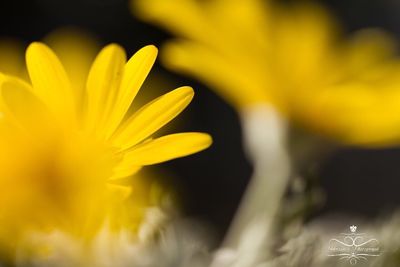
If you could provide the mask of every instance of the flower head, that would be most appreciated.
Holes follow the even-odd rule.
[[[140,197],[142,183],[134,184],[133,191],[136,195],[127,200],[133,188],[119,181],[134,174],[144,166],[158,163],[195,153],[208,147],[211,143],[210,135],[202,133],[178,133],[154,138],[157,131],[178,115],[193,99],[193,90],[189,87],[181,87],[158,98],[138,109],[133,115],[125,117],[127,111],[155,61],[157,49],[151,45],[143,48],[127,61],[124,50],[116,44],[111,44],[102,49],[91,66],[85,86],[80,86],[79,80],[69,76],[55,53],[43,43],[33,43],[27,49],[26,62],[31,83],[17,77],[0,74],[0,93],[2,117],[0,121],[0,208],[0,246],[12,249],[21,243],[33,232],[60,231],[84,240],[89,240],[106,224],[111,229],[136,229],[143,217],[144,202],[137,205],[131,203],[145,199]]]
[[[398,103],[400,99],[400,92],[396,88],[399,81],[397,73],[399,69],[398,61],[393,60],[393,43],[386,35],[377,31],[367,30],[356,34],[347,41],[341,39],[337,25],[325,9],[308,3],[283,4],[276,1],[246,0],[236,0],[232,1],[220,0],[207,1],[183,0],[164,1],[158,0],[133,0],[133,11],[143,19],[163,26],[174,33],[178,38],[168,43],[162,51],[165,64],[175,70],[192,75],[212,88],[240,111],[259,105],[271,105],[291,120],[327,136],[343,142],[366,145],[380,145],[398,142],[400,136]]]

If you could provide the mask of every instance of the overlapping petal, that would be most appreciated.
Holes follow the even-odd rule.
[[[75,118],[76,114],[76,109],[74,97],[69,79],[61,63],[52,50],[42,43],[32,43],[28,48],[26,54],[26,61],[29,74],[35,93],[54,113],[62,118],[71,120]]]
[[[150,71],[154,63],[157,56],[157,48],[151,45],[149,45],[136,52],[126,64],[124,68],[123,75],[118,93],[115,98],[114,104],[114,108],[110,110],[109,114],[107,115],[106,132],[106,138],[110,137],[110,136],[121,122],[143,83]]]
[[[124,123],[120,127],[112,138],[113,144],[122,149],[126,149],[142,141],[154,133],[178,115],[191,101],[194,95],[193,89],[190,87],[181,87],[170,92],[152,101],[143,107],[134,114]]]
[[[88,77],[87,84],[86,126],[88,130],[100,136],[103,134],[104,124],[106,117],[113,105],[119,89],[119,85],[123,74],[123,70],[126,60],[126,56],[124,50],[118,45],[111,44],[103,49],[96,58],[92,66]]]

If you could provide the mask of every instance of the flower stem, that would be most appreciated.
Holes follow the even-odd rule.
[[[253,165],[254,169],[253,174],[231,226],[223,243],[223,248],[234,251],[236,256],[234,261],[229,265],[237,267],[247,267],[254,266],[261,261],[265,260],[268,254],[268,249],[273,237],[273,230],[275,225],[279,207],[287,186],[290,175],[290,160],[286,144],[287,138],[287,126],[285,121],[273,107],[265,105],[252,107],[242,113],[242,124],[244,135],[244,144],[247,154]]]

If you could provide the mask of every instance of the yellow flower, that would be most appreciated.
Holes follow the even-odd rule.
[[[140,18],[163,26],[177,35],[178,39],[169,42],[162,51],[165,64],[172,69],[194,76],[215,90],[230,103],[241,111],[256,105],[272,105],[288,118],[319,133],[347,143],[366,145],[385,145],[400,142],[400,111],[399,107],[400,91],[396,88],[400,81],[398,77],[399,62],[393,59],[392,40],[378,31],[364,30],[347,40],[342,40],[335,22],[324,9],[307,3],[281,4],[272,1],[250,0],[212,0],[208,1],[186,0],[132,0],[132,9]]]
[[[85,67],[70,57],[66,65],[77,68],[65,70],[55,53],[43,43],[31,43],[26,52],[26,64],[31,83],[14,76],[0,74],[1,91],[0,152],[0,245],[3,250],[14,249],[34,232],[62,231],[76,237],[89,240],[106,224],[113,230],[128,229],[135,230],[141,221],[147,203],[128,204],[133,201],[148,201],[139,194],[150,189],[140,189],[148,186],[141,182],[133,184],[133,196],[127,201],[132,189],[119,180],[132,175],[144,166],[159,163],[198,152],[211,145],[211,138],[208,134],[191,132],[172,134],[160,137],[154,137],[157,131],[182,112],[192,99],[194,94],[192,88],[186,86],[174,90],[154,100],[140,108],[131,116],[125,116],[127,111],[156,59],[157,49],[152,45],[144,47],[127,61],[124,50],[116,44],[109,45],[102,49],[92,64],[85,85],[78,70],[84,71]],[[62,58],[68,59],[68,51],[63,51]],[[71,51],[71,57],[78,55]],[[129,210],[133,207],[140,210]]]

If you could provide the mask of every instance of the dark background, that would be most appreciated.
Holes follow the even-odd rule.
[[[182,131],[202,131],[210,133],[214,139],[214,144],[210,149],[197,155],[162,164],[161,168],[167,168],[174,178],[172,180],[177,186],[177,190],[181,193],[184,212],[191,217],[202,219],[214,227],[221,237],[232,217],[251,173],[251,167],[246,160],[241,147],[241,133],[238,117],[234,110],[203,85],[193,80],[170,73],[157,64],[157,72],[167,77],[170,81],[166,86],[166,91],[180,85],[192,85],[196,90],[196,97],[185,113],[177,130]],[[64,26],[74,26],[90,32],[104,44],[114,42],[122,44],[130,55],[143,46],[151,43],[159,46],[169,35],[155,27],[137,21],[131,14],[126,0],[48,0],[8,1],[2,0],[0,6],[0,35],[16,38],[27,44],[32,41],[41,39],[51,31]],[[394,209],[400,204],[400,149],[365,150],[353,148],[341,148],[327,158],[322,164],[317,173],[326,196],[326,203],[314,214],[325,214],[333,212],[346,212],[371,218]],[[328,6],[340,20],[348,33],[364,27],[382,27],[400,38],[400,2],[395,0],[327,0],[319,1]]]

